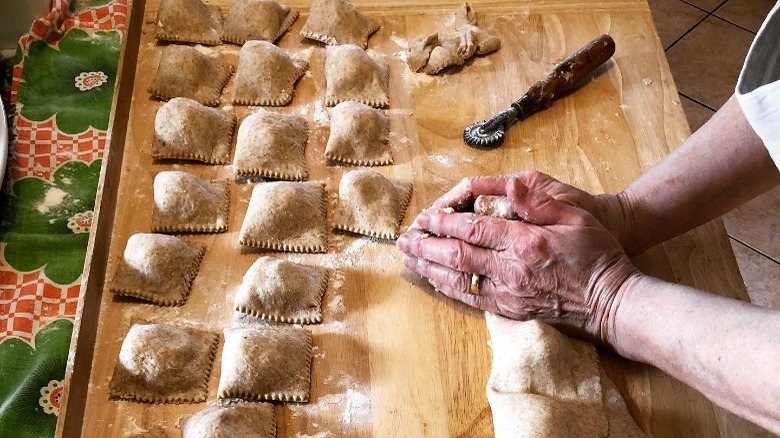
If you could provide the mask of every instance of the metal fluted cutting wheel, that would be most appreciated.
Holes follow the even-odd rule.
[[[480,148],[494,148],[499,146],[503,140],[504,132],[504,123],[498,123],[493,129],[487,130],[483,129],[488,122],[488,120],[484,120],[467,126],[463,133],[463,139],[468,145]]]

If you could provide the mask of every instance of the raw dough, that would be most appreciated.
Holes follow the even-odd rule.
[[[109,394],[113,397],[138,401],[158,403],[170,402],[177,403],[187,403],[205,401],[208,393],[208,381],[220,336],[202,329],[166,324],[136,323],[131,326],[123,342],[109,387]]]
[[[316,182],[270,182],[255,185],[241,229],[238,242],[243,245],[282,251],[301,252],[327,252],[326,190],[323,183]]]
[[[335,228],[369,236],[387,239],[394,239],[398,237],[400,229],[400,225],[411,196],[412,188],[411,183],[392,181],[376,171],[363,169],[346,172],[342,177],[339,188],[339,198],[335,221]]]
[[[238,131],[236,149],[233,166],[236,175],[242,177],[258,177],[289,180],[304,180],[309,176],[306,169],[305,150],[308,138],[308,123],[301,117],[262,110],[258,110],[242,121]]]
[[[326,48],[325,76],[326,80],[326,93],[325,102],[327,106],[333,106],[341,102],[352,100],[379,108],[389,105],[389,68],[384,62],[372,59],[364,50],[353,44],[346,45],[330,46]]]
[[[284,106],[293,98],[295,84],[308,68],[308,62],[292,58],[282,49],[266,41],[247,41],[240,50],[237,71],[235,81],[233,103],[242,105]]]
[[[205,106],[194,100],[180,97],[176,97],[165,103],[158,111],[155,118],[155,132],[152,144],[151,155],[157,159],[182,159],[198,161],[213,164],[226,164],[230,162],[230,154],[233,135],[236,123],[236,117],[231,113]]]
[[[229,65],[223,65],[192,47],[176,44],[167,46],[163,49],[156,74],[147,91],[155,97],[166,100],[176,97],[185,97],[193,99],[205,105],[214,106],[218,105],[221,92],[233,72],[233,67]]]
[[[222,356],[222,372],[219,384],[218,394],[220,398],[239,398],[250,401],[260,400],[294,402],[308,402],[310,395],[310,385],[312,354],[312,335],[308,330],[301,328],[292,328],[255,327],[229,329],[225,331],[225,341]]]
[[[465,3],[455,11],[447,26],[442,29],[442,31],[418,37],[410,46],[407,61],[411,69],[416,72],[423,72],[431,75],[436,74],[448,67],[461,65],[474,55],[482,55],[490,53],[499,49],[501,45],[501,40],[476,26],[476,13],[470,3]]]
[[[227,41],[238,44],[242,44],[250,40],[261,40],[273,42],[289,29],[299,15],[297,11],[290,8],[273,0],[233,0],[225,22],[222,38]]]
[[[496,438],[528,438],[609,437],[644,437],[644,433],[632,422],[625,422],[630,417],[623,401],[614,399],[618,395],[610,381],[601,379],[603,375],[594,346],[583,341],[568,338],[551,327],[537,321],[521,322],[486,313],[487,325],[490,333],[493,356],[493,364],[487,387],[487,396],[491,406]]]
[[[264,319],[288,323],[307,324],[321,322],[321,300],[327,286],[328,277],[327,269],[299,264],[271,257],[260,257],[247,271],[234,299],[235,310],[247,314]]]
[[[330,135],[325,150],[325,155],[328,159],[349,164],[371,166],[393,164],[393,158],[389,143],[390,124],[387,116],[382,111],[361,103],[353,101],[346,101],[335,106],[331,113]]]
[[[218,45],[222,44],[220,37],[222,30],[222,16],[217,6],[208,6],[199,0],[162,0],[158,8],[155,36],[161,40],[198,43],[209,45]]]
[[[245,404],[207,407],[187,418],[182,425],[182,438],[276,438],[276,419],[273,405],[269,403],[258,403],[253,405]]]
[[[136,233],[129,238],[122,258],[118,263],[115,275],[109,288],[115,295],[135,297],[161,305],[178,305],[183,303],[189,294],[192,283],[198,271],[200,263],[205,253],[205,246],[188,243],[176,237],[160,234]]]
[[[512,220],[520,220],[519,216],[515,211],[507,197],[503,196],[483,195],[479,195],[474,202],[474,212],[478,214]]]
[[[354,44],[366,49],[369,36],[379,29],[379,25],[375,21],[360,13],[348,0],[315,0],[310,8],[309,17],[300,32],[302,36],[322,42],[329,45]]]
[[[156,232],[223,232],[227,230],[227,225],[230,200],[230,183],[227,179],[207,181],[187,172],[177,171],[165,171],[157,174],[154,180],[154,209],[152,219],[152,230]]]

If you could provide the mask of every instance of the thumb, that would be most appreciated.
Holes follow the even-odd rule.
[[[581,224],[583,219],[575,207],[555,199],[544,192],[539,190],[535,190],[523,184],[519,178],[513,177],[508,180],[506,190],[508,199],[516,213],[527,222],[539,226],[560,224],[565,225]]]

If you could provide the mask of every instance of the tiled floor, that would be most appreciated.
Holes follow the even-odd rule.
[[[648,0],[663,45],[681,97],[682,104],[692,130],[699,129],[732,94],[745,56],[752,40],[769,11],[776,4],[774,0]],[[743,277],[752,301],[758,305],[780,308],[780,191],[778,187],[723,217]]]

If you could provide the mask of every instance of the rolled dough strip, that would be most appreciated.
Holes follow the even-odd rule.
[[[619,393],[600,368],[595,348],[587,342],[568,338],[553,328],[537,321],[520,322],[487,313],[486,317],[493,353],[493,364],[487,387],[487,396],[492,410],[496,438],[528,438],[601,437],[644,437],[643,433],[633,422]]]

